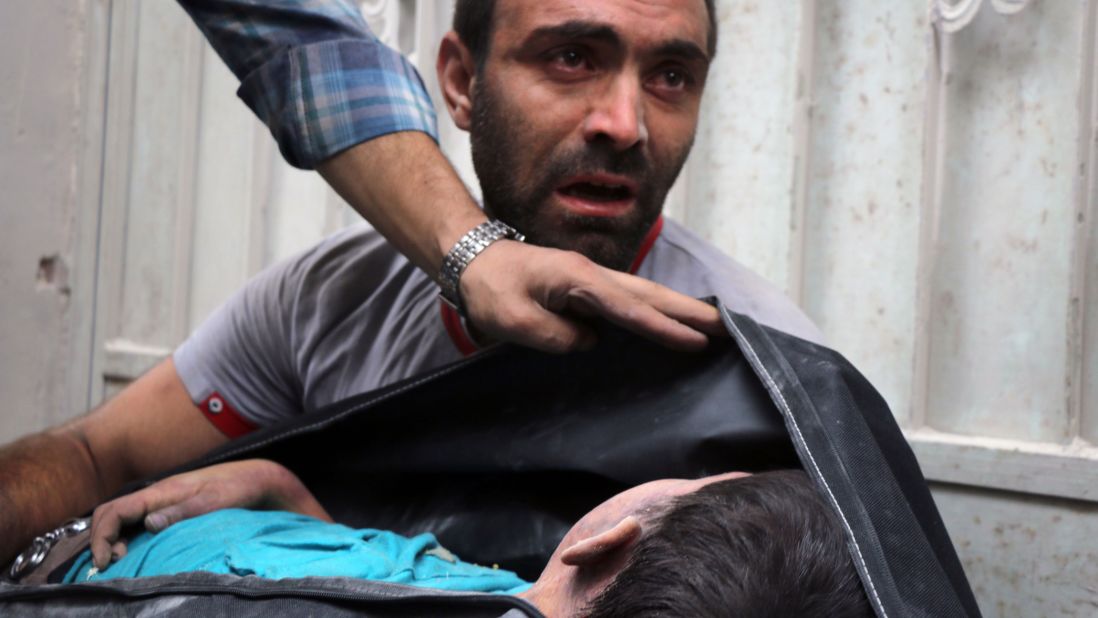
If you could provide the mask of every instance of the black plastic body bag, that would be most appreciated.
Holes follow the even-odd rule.
[[[723,311],[730,339],[715,340],[703,354],[677,354],[608,326],[594,351],[557,357],[504,345],[433,372],[355,397],[240,439],[173,473],[229,460],[258,457],[276,460],[295,472],[337,521],[355,527],[387,529],[406,534],[434,531],[443,545],[465,560],[513,569],[532,581],[572,523],[598,503],[627,487],[659,478],[691,478],[728,471],[802,467],[842,521],[853,560],[872,606],[879,616],[979,616],[979,610],[915,458],[885,403],[860,373],[835,351],[756,324],[751,318]],[[100,615],[105,611],[129,614],[230,615],[479,616],[516,618],[541,615],[530,605],[507,596],[448,592],[338,578],[274,581],[199,573],[86,584],[32,586],[0,583],[0,615]]]

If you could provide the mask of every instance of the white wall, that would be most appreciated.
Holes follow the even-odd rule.
[[[72,2],[68,0],[0,2],[0,150],[0,392],[5,403],[0,418],[0,434],[6,438],[63,420],[87,405],[90,374],[91,332],[99,198],[99,158],[105,79],[107,11],[105,2]]]
[[[1098,559],[1098,450],[1098,236],[1095,232],[1096,10],[1095,0],[904,0],[805,0],[778,2],[720,0],[721,46],[711,74],[696,148],[667,208],[674,216],[785,288],[880,389],[911,438],[986,614],[992,616],[1093,615]],[[12,437],[82,411],[163,357],[249,274],[354,219],[317,177],[282,164],[267,133],[234,96],[234,81],[178,7],[165,0],[14,1],[0,4],[0,82],[0,239],[0,388],[10,408],[0,419],[0,436]],[[449,3],[436,0],[372,0],[361,4],[377,31],[416,59],[432,90],[434,45],[448,21]],[[467,141],[441,114],[443,146],[471,183]],[[40,257],[58,254],[68,278],[35,277]]]

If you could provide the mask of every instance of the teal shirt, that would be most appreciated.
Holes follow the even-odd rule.
[[[391,532],[369,529],[355,529],[288,512],[226,509],[180,522],[158,533],[142,532],[129,542],[127,555],[100,572],[94,572],[90,551],[81,553],[63,581],[67,583],[98,581],[114,578],[165,575],[196,571],[280,579],[316,576],[350,577],[446,590],[519,594],[531,586],[512,572],[463,562],[441,547],[432,533],[408,538]]]

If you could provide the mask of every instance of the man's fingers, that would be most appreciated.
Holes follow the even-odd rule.
[[[173,509],[168,508],[148,514],[145,518],[145,526],[148,531],[153,532],[159,532],[165,529],[174,523],[178,521],[178,517],[174,514]]]
[[[91,548],[94,565],[100,569],[104,569],[110,564],[113,546],[118,542],[121,528],[140,519],[145,514],[146,504],[140,492],[113,501],[101,506],[94,511],[91,536]]]
[[[145,523],[146,529],[152,532],[158,532],[180,521],[202,515],[218,508],[205,494],[199,493],[181,502],[154,511],[145,516]]]
[[[563,353],[578,350],[590,349],[597,342],[597,337],[591,328],[579,322],[546,310],[536,304],[532,304],[529,308],[507,322],[506,327],[506,340],[551,353]]]
[[[145,526],[148,531],[153,532],[159,532],[180,521],[202,513],[190,513],[190,510],[185,510],[183,506],[186,502],[180,504],[169,506],[149,513],[145,518]]]
[[[104,558],[97,557],[93,549],[93,564],[97,569],[102,570],[106,568],[114,561],[122,558],[127,555],[128,549],[125,541],[119,540],[109,545]]]
[[[601,317],[668,347],[690,351],[703,349],[708,343],[707,335],[724,335],[719,312],[711,306],[652,282],[602,267],[577,253],[529,246],[518,243],[500,242],[485,250],[462,275],[462,292],[473,324],[494,338],[514,342],[550,352],[563,352],[590,347],[594,341],[594,334],[576,318]],[[512,267],[521,262],[522,268]]]
[[[689,296],[677,292],[654,282],[629,274],[607,270],[607,275],[631,294],[667,316],[706,334],[714,336],[728,336],[727,331],[723,324],[719,311],[713,306]]]
[[[547,305],[551,311],[576,311],[586,314],[596,314],[640,335],[670,348],[688,351],[700,350],[706,346],[708,339],[702,332],[667,315],[648,302],[629,291],[619,283],[619,278],[613,275],[613,271],[595,266],[579,276],[582,280],[572,274],[558,282],[557,290],[552,290]],[[652,290],[643,290],[646,295],[653,296]],[[676,304],[665,300],[664,305]]]
[[[164,507],[179,499],[181,489],[169,479],[165,481],[112,501],[98,507],[93,514],[91,538],[91,549],[95,566],[101,569],[106,568],[110,563],[113,544],[118,543],[121,530],[125,526],[139,522],[150,512]]]
[[[669,317],[651,306],[619,290],[606,289],[597,291],[593,290],[576,290],[570,296],[578,302],[595,307],[595,311],[608,320],[655,342],[670,348],[685,351],[695,351],[704,349],[708,342],[706,335],[689,326]]]
[[[635,276],[605,268],[577,255],[559,260],[566,265],[566,259],[574,259],[569,266],[558,269],[558,278],[550,287],[547,308],[552,311],[565,311],[588,315],[597,315],[649,339],[671,348],[687,351],[696,351],[704,348],[708,342],[707,334],[723,334],[719,313],[714,307],[655,283]]]
[[[110,564],[110,551],[111,543],[107,541],[104,537],[93,537],[91,543],[91,549],[94,566],[98,569],[103,570]]]

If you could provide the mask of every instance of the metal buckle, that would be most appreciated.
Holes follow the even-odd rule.
[[[17,581],[28,572],[42,563],[59,539],[76,535],[86,530],[90,525],[91,518],[76,518],[68,521],[55,529],[35,538],[31,543],[29,547],[17,556],[12,563],[8,574],[11,581]]]

